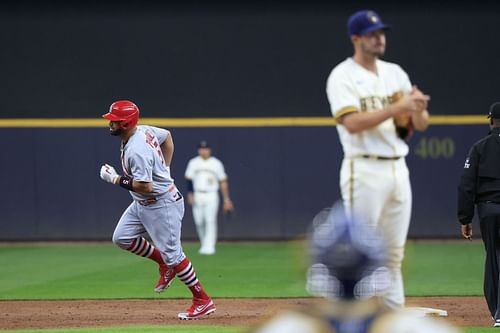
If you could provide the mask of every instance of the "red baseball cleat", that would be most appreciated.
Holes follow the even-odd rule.
[[[169,268],[165,265],[160,265],[159,271],[160,273],[160,277],[155,287],[154,291],[158,293],[160,293],[169,287],[172,283],[175,276],[175,274],[174,270]]]
[[[198,299],[194,298],[192,306],[184,312],[178,314],[178,318],[182,320],[191,320],[198,319],[204,316],[207,316],[216,311],[215,305],[211,299]]]

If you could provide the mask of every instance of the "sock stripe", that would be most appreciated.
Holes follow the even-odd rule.
[[[137,250],[143,246],[143,238],[136,238],[135,241],[135,246],[129,250],[130,252],[135,253]]]
[[[152,252],[153,254],[154,248],[151,244],[148,244],[148,247],[146,252],[141,256],[146,257],[147,257],[151,256]]]
[[[128,248],[126,248],[126,250],[132,252],[136,249],[138,241],[138,239],[134,239]]]
[[[192,270],[192,265],[190,262],[189,265],[184,269],[177,274],[177,276],[181,279]]]
[[[194,274],[193,278],[190,281],[184,282],[188,287],[191,287],[198,283],[198,280],[195,274]]]
[[[195,270],[191,263],[186,256],[178,265],[174,267],[177,277],[189,288],[192,293],[194,298],[203,299],[209,299],[209,297],[204,290],[196,275]]]
[[[127,250],[139,256],[146,257],[150,258],[149,257],[154,253],[155,249],[155,247],[151,244],[145,239],[145,238],[142,237],[134,239],[131,245]]]
[[[146,243],[139,253],[136,253],[139,255],[145,257],[146,254],[150,252],[151,246],[152,248],[151,244],[147,243]]]
[[[184,274],[178,275],[179,279],[185,284],[189,287],[191,287],[198,283],[198,280],[195,272],[191,264],[190,266],[186,268],[188,269]]]
[[[141,241],[141,245],[134,251],[132,252],[137,255],[141,255],[145,249],[146,247],[147,249],[148,244],[146,240],[142,239]]]
[[[189,272],[190,273],[181,277],[178,278],[181,279],[183,282],[191,280],[193,276],[196,276],[195,272],[193,271],[195,270],[192,270]]]

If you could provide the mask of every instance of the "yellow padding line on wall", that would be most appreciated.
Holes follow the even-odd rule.
[[[333,126],[337,123],[333,117],[284,117],[282,118],[141,118],[140,123],[161,127],[176,128],[187,127],[185,128],[196,127],[305,127],[328,126]],[[5,128],[86,128],[107,127],[107,121],[99,118],[74,118],[70,119],[56,118],[12,118],[10,119],[0,119],[0,127]],[[483,115],[437,115],[430,118],[430,125],[488,125],[488,119]]]

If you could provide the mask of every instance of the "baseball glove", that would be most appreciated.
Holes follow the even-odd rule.
[[[411,120],[411,118],[407,117],[410,119],[406,121],[407,125],[408,126],[399,126],[396,120],[395,118],[396,129],[396,132],[399,138],[401,138],[403,140],[408,142],[411,138],[413,134],[413,128]]]
[[[409,141],[409,140],[413,134],[413,127],[411,118],[411,114],[407,113],[398,115],[393,118],[397,134],[402,140]],[[403,97],[402,92],[397,92],[391,96],[391,104],[396,102]]]

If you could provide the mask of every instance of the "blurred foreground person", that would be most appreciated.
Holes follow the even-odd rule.
[[[383,244],[372,230],[367,230],[364,225],[346,217],[341,206],[335,206],[334,208],[321,211],[314,219],[309,241],[312,264],[308,272],[307,290],[313,295],[324,297],[321,301],[296,309],[281,313],[250,332],[255,333],[424,333],[455,333],[459,332],[440,319],[419,316],[413,311],[389,308],[380,295],[390,287],[390,272],[384,266],[385,256]]]

